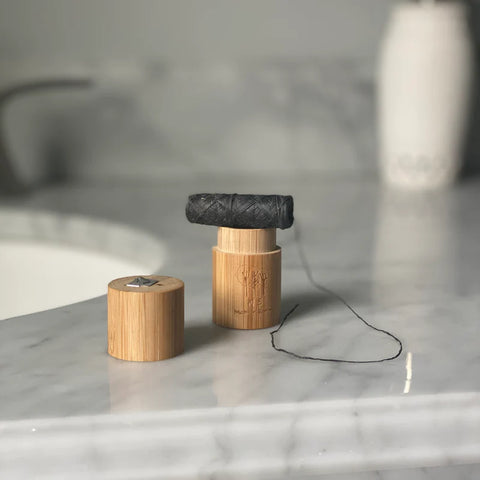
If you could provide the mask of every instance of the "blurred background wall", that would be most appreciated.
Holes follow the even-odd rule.
[[[375,61],[392,0],[71,0],[0,0],[0,86],[42,78],[93,78],[94,86],[88,90],[31,94],[11,103],[4,122],[12,155],[28,175],[93,180],[118,179],[156,179],[179,175],[208,175],[212,172],[229,173],[307,172],[318,171],[334,175],[376,175],[375,111]]]

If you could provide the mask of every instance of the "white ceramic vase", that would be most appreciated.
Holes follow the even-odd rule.
[[[396,5],[392,13],[380,54],[378,77],[378,117],[379,157],[382,176],[387,184],[404,188],[421,189],[436,188],[449,185],[454,181],[460,169],[468,120],[473,74],[473,49],[469,34],[467,8],[460,2],[421,2]]]

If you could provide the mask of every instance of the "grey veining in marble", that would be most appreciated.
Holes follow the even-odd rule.
[[[9,457],[16,444],[7,439],[22,438],[21,452],[30,455],[35,447],[31,427],[73,447],[64,457],[82,465],[82,454],[94,472],[120,461],[118,454],[128,447],[136,451],[133,462],[145,478],[162,472],[165,478],[222,478],[327,474],[412,468],[422,480],[431,474],[417,468],[480,463],[479,262],[480,219],[478,182],[463,185],[452,191],[410,196],[381,191],[375,184],[343,180],[323,182],[321,177],[293,177],[247,181],[229,177],[144,186],[72,186],[47,190],[21,202],[9,201],[17,206],[101,217],[147,230],[166,243],[169,255],[161,273],[182,278],[186,285],[186,349],[184,355],[162,362],[145,364],[118,361],[106,355],[106,302],[104,297],[42,313],[3,321],[0,325],[0,424],[5,440],[0,447],[8,473],[23,471]],[[294,194],[296,205],[296,219],[315,278],[347,298],[375,325],[395,332],[404,342],[405,353],[396,361],[371,365],[339,365],[299,361],[271,350],[268,331],[235,331],[213,327],[210,318],[210,253],[216,230],[190,224],[183,218],[187,194],[203,190]],[[284,312],[299,301],[299,310],[277,337],[281,345],[309,355],[320,354],[352,359],[376,358],[391,354],[396,348],[392,341],[365,328],[337,303],[313,290],[302,271],[292,231],[279,232],[278,242],[284,248],[282,299]],[[192,458],[180,466],[182,451],[178,438],[188,443]],[[141,447],[162,453],[158,460],[142,461]],[[128,433],[143,439],[136,448],[122,437]],[[392,472],[380,477],[364,473],[365,478],[396,478]],[[457,470],[468,474],[470,466]]]
[[[99,81],[89,90],[67,94],[32,95],[15,103],[9,110],[6,125],[11,152],[23,176],[32,181],[48,181],[48,175],[87,180],[162,180],[170,177],[236,173],[265,174],[275,171],[290,174],[294,172],[327,172],[337,174],[375,176],[376,168],[374,81],[372,63],[357,59],[285,60],[280,61],[220,62],[180,65],[158,61],[139,67],[133,78],[120,70],[117,81]]]

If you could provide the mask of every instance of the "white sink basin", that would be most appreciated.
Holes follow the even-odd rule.
[[[0,320],[63,306],[105,294],[108,282],[117,277],[131,275],[144,275],[157,272],[164,260],[164,248],[160,242],[144,232],[125,226],[82,217],[66,216],[43,212],[30,212],[23,210],[0,210]]]

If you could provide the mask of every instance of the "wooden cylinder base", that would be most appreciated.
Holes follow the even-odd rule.
[[[173,357],[183,352],[184,346],[184,284],[181,280],[171,277],[150,275],[143,278],[157,280],[156,284],[149,286],[132,287],[127,285],[137,277],[125,277],[114,280],[108,284],[108,353],[112,356],[120,359],[132,361],[157,361]]]
[[[214,323],[224,327],[239,329],[256,329],[267,328],[275,325],[279,322],[280,316],[281,284],[281,248],[275,245],[275,229],[269,229],[261,230],[237,229],[219,227],[218,246],[214,247],[212,252],[213,260],[213,301],[212,310]]]

